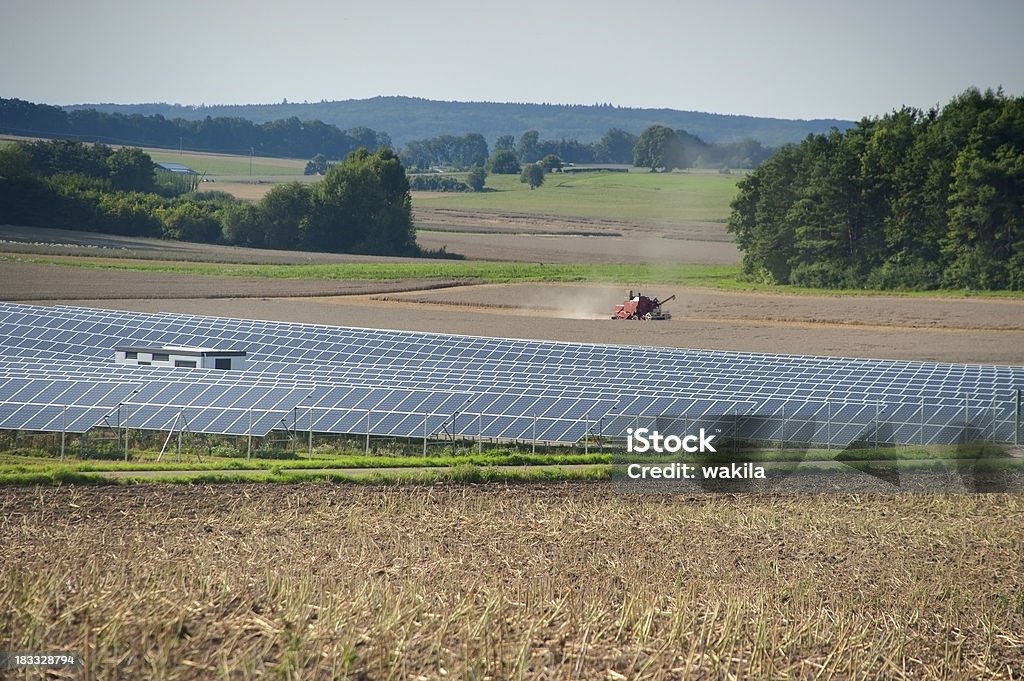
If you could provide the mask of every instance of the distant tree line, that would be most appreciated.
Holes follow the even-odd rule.
[[[364,127],[343,130],[320,121],[300,121],[297,116],[258,124],[241,117],[207,117],[196,120],[141,114],[106,113],[93,109],[65,109],[21,100],[0,98],[0,133],[168,148],[312,159],[306,167],[306,174],[324,174],[330,164],[345,158],[358,147],[373,150],[392,147],[388,134]],[[570,138],[544,140],[536,130],[527,131],[516,140],[513,135],[498,136],[492,153],[483,134],[469,133],[461,136],[447,135],[409,141],[401,151],[402,162],[413,171],[440,167],[462,171],[490,165],[495,153],[513,151],[519,164],[534,163],[549,155],[568,164],[633,164],[661,169],[697,167],[753,168],[772,152],[753,140],[726,144],[711,144],[685,132],[653,125],[638,136],[618,128],[610,128],[598,142],[586,143]],[[668,133],[670,138],[659,153],[637,155],[636,146],[651,136],[652,127]]]
[[[732,205],[729,227],[743,252],[744,273],[765,281],[818,287],[927,288],[1024,289],[1024,97],[1009,98],[1001,91],[969,89],[938,111],[904,108],[877,119],[864,119],[848,131],[810,136],[799,145],[784,147],[739,183],[739,193]]]
[[[103,145],[88,145],[73,140],[11,144],[0,148],[0,222],[14,224],[269,248],[393,255],[422,255],[415,241],[408,181],[403,164],[390,148],[372,153],[363,148],[350,153],[345,161],[332,166],[321,181],[311,184],[295,182],[274,187],[262,200],[252,205],[221,192],[181,193],[172,185],[161,187],[156,178],[152,159],[140,149],[124,148],[115,151]]]
[[[512,134],[498,137],[490,155],[486,141],[481,134],[469,134],[462,137],[447,135],[411,142],[401,151],[402,158],[412,169],[423,170],[437,167],[465,171],[474,166],[489,166],[494,173],[519,173],[521,165],[535,163],[547,157],[558,159],[560,163],[583,164],[631,164],[656,170],[666,170],[692,168],[753,168],[771,155],[772,151],[753,140],[724,144],[710,144],[693,135],[658,125],[644,130],[640,136],[618,129],[609,129],[597,143],[582,143],[574,139],[544,140],[536,129],[525,132],[517,140]],[[508,160],[514,157],[515,165]]]
[[[364,125],[389,132],[396,149],[403,149],[411,141],[471,131],[482,134],[492,146],[498,137],[531,129],[539,130],[542,138],[553,140],[576,139],[583,143],[595,143],[610,129],[628,130],[636,134],[654,124],[661,124],[676,130],[683,129],[705,140],[722,143],[754,139],[770,147],[799,142],[809,134],[826,134],[833,126],[843,130],[854,122],[838,120],[789,120],[662,109],[629,108],[604,104],[599,105],[434,101],[420,98],[388,96],[359,100],[279,103],[273,104],[188,106],[157,103],[131,104],[83,104],[65,109],[94,108],[101,111],[149,115],[160,114],[169,119],[178,118],[201,120],[207,117],[241,117],[259,123],[296,117],[302,120],[319,120],[344,130]]]
[[[93,109],[64,110],[58,107],[32,103],[16,99],[0,99],[0,132],[21,135],[50,138],[70,138],[78,140],[168,148],[183,148],[194,150],[302,158],[310,158],[319,153],[331,159],[343,159],[358,148],[377,149],[391,147],[391,141],[387,134],[363,127],[343,131],[335,126],[318,121],[301,121],[295,117],[258,124],[241,117],[204,118],[199,120],[168,119],[160,115],[147,116],[138,114],[103,113]]]

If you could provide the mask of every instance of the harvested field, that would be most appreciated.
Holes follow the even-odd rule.
[[[229,263],[278,264],[347,263],[358,262],[431,262],[421,258],[388,257],[247,248],[139,237],[133,237],[76,231],[0,225],[0,246],[5,253],[47,254],[104,258]]]
[[[365,488],[322,485],[276,486],[8,489],[0,501],[5,539],[0,569],[1,649],[82,651],[85,679],[321,678],[647,678],[1019,678],[1024,671],[1024,582],[1018,562],[1024,543],[1024,501],[1016,495],[924,496],[679,497],[615,495],[603,484],[557,486]]]
[[[404,291],[441,286],[447,287],[460,285],[459,281],[426,280],[374,281],[316,280],[299,279],[287,280],[270,280],[263,278],[219,277],[191,277],[173,274],[92,269],[64,268],[28,263],[7,262],[0,263],[3,285],[3,299],[11,301],[46,301],[67,300],[70,290],[76,289],[93,300],[121,301],[128,295],[135,299],[189,298],[194,299],[254,298],[290,296],[343,296],[391,291]],[[210,313],[222,303],[211,303]]]
[[[654,264],[734,264],[740,257],[734,244],[717,241],[693,241],[646,235],[630,236],[539,234],[473,233],[422,231],[417,233],[417,242],[424,248],[435,250],[444,247],[448,252],[461,254],[472,260],[553,263],[633,263],[640,262]]]

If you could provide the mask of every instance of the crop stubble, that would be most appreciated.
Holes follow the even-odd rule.
[[[1024,669],[1024,578],[1018,564],[1024,544],[1024,500],[1018,496],[719,496],[699,498],[615,495],[604,485],[361,488],[332,485],[9,489],[0,500],[5,540],[0,570],[1,648],[82,650],[88,679],[306,678],[729,678],[1019,678]]]

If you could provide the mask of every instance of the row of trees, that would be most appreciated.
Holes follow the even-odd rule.
[[[333,159],[342,159],[358,148],[378,149],[392,146],[387,134],[363,127],[342,131],[338,127],[318,121],[301,121],[295,117],[258,124],[241,117],[206,117],[200,120],[168,119],[160,115],[146,116],[138,114],[102,113],[92,109],[65,111],[58,107],[32,103],[17,99],[0,99],[0,132],[22,135],[171,148],[303,158],[310,158],[319,153]]]
[[[408,181],[403,164],[390,148],[372,153],[363,148],[351,153],[344,161],[332,166],[321,181],[311,184],[295,182],[275,187],[255,205],[219,192],[190,193],[176,196],[154,194],[154,166],[149,156],[139,149],[117,150],[74,142],[57,141],[16,144],[0,148],[0,215],[5,223],[270,248],[392,255],[421,255],[415,241]]]
[[[459,137],[447,135],[411,142],[402,150],[402,158],[411,168],[424,169],[438,166],[461,170],[477,166],[490,166],[493,172],[521,172],[512,169],[511,158],[519,165],[535,163],[547,157],[558,158],[562,163],[585,164],[628,164],[660,170],[696,167],[719,168],[723,167],[752,168],[768,157],[773,151],[752,140],[726,144],[710,144],[684,131],[675,131],[660,124],[646,129],[638,136],[619,129],[609,129],[600,141],[591,144],[581,143],[574,139],[544,140],[536,130],[527,131],[517,139],[512,134],[498,137],[490,155],[484,136],[474,133]]]
[[[864,119],[849,131],[810,136],[799,145],[785,147],[739,183],[739,194],[733,203],[729,226],[743,252],[743,268],[748,275],[772,282],[824,287],[1024,289],[1024,97],[1007,98],[1002,91],[970,89],[939,110],[902,109],[878,119]]]

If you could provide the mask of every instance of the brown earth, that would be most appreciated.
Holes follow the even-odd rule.
[[[144,300],[185,298],[196,299],[254,298],[292,296],[344,296],[379,293],[385,291],[408,291],[423,288],[459,286],[462,282],[455,280],[420,280],[412,279],[387,281],[320,280],[193,276],[167,273],[93,269],[13,262],[0,262],[0,299],[24,302],[64,301],[68,302],[80,296],[90,299],[99,307],[117,304],[127,298]],[[231,304],[210,302],[207,313],[223,316],[230,311]],[[96,301],[112,301],[100,305]]]
[[[422,247],[433,250],[445,247],[448,252],[464,254],[468,259],[552,263],[734,264],[741,255],[722,223],[680,220],[670,222],[642,221],[508,213],[484,213],[445,209],[434,209],[416,206],[417,241]]]
[[[621,236],[597,235],[475,233],[421,230],[417,232],[417,242],[421,247],[432,250],[443,248],[450,253],[459,253],[472,260],[483,260],[546,263],[643,263],[668,265],[689,264],[703,264],[726,265],[736,263],[740,256],[734,244],[718,241],[677,239],[646,234],[632,236],[628,233]]]
[[[274,265],[289,264],[356,263],[367,262],[397,262],[424,263],[432,260],[420,258],[389,257],[247,248],[140,237],[133,237],[77,231],[6,225],[0,224],[0,252],[9,253],[78,256],[98,258],[264,264]]]
[[[50,671],[23,678],[145,679],[562,679],[1020,679],[1024,669],[1024,584],[1019,561],[1024,539],[1024,501],[1017,495],[616,495],[607,484],[394,487],[241,485],[7,488],[0,499],[4,539],[0,548],[0,650],[81,652],[83,669]]]

